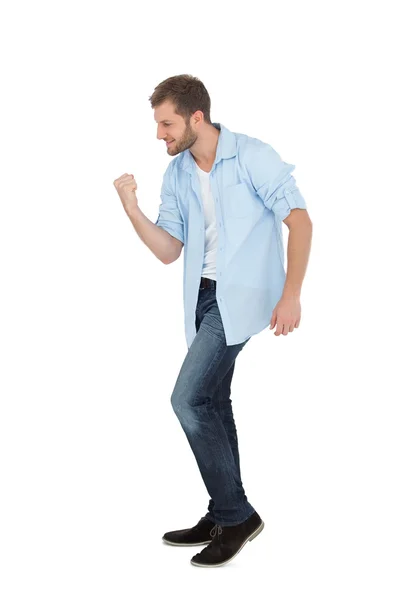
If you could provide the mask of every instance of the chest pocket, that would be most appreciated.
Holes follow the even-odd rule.
[[[237,218],[243,218],[252,214],[257,205],[257,200],[250,190],[245,182],[241,182],[241,183],[229,186],[224,189],[224,197],[227,216]]]

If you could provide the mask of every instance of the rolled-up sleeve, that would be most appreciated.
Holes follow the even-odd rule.
[[[262,200],[266,208],[273,211],[277,219],[282,220],[288,216],[291,210],[296,208],[307,209],[305,200],[297,186],[296,181],[291,172],[295,169],[295,165],[284,162],[276,151],[269,144],[263,143],[259,145],[254,146],[247,152],[246,161],[247,170],[249,174],[253,187]]]
[[[173,192],[171,184],[171,162],[164,175],[161,190],[161,203],[159,206],[159,214],[154,224],[166,230],[171,235],[184,243],[184,223],[177,201],[175,194]]]

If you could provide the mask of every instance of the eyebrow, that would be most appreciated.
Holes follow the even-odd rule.
[[[165,119],[161,121],[160,122],[160,123],[169,122],[174,122],[170,119]]]

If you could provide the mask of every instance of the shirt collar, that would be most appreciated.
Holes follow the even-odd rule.
[[[237,150],[236,137],[234,133],[232,132],[221,123],[213,122],[212,125],[219,129],[220,133],[218,137],[216,152],[216,157],[214,162],[214,166],[222,159],[227,159],[236,156]],[[181,165],[180,163],[181,168],[191,173],[193,173],[195,162],[189,148],[182,153]]]

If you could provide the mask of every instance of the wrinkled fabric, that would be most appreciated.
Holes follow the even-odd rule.
[[[307,209],[306,203],[292,174],[295,165],[284,162],[270,145],[256,138],[233,132],[220,123],[212,123],[220,132],[217,145],[216,157],[210,173],[210,184],[215,204],[216,224],[218,235],[218,248],[216,262],[216,275],[219,289],[216,298],[221,316],[227,345],[239,344],[265,329],[270,323],[273,310],[281,297],[286,277],[282,236],[282,222],[293,209]],[[165,230],[184,244],[183,300],[185,337],[189,349],[196,335],[195,316],[198,293],[202,273],[205,243],[204,214],[199,181],[193,156],[189,149],[173,157],[164,174],[161,190],[161,203],[155,224]]]

